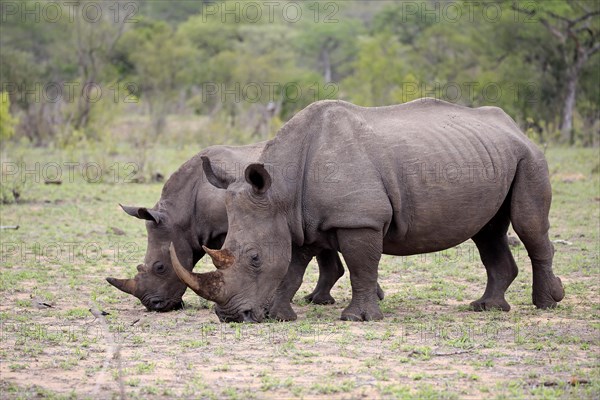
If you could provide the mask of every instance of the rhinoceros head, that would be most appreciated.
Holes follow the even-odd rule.
[[[146,225],[148,237],[148,244],[144,263],[137,266],[138,274],[132,279],[118,279],[110,277],[106,278],[109,283],[119,289],[138,298],[147,309],[153,311],[168,311],[181,308],[183,305],[182,298],[187,286],[181,282],[171,265],[171,260],[169,252],[169,244],[175,240],[178,253],[192,265],[192,251],[188,243],[183,241],[172,226],[170,226],[167,216],[159,211],[142,207],[121,206],[127,214],[146,221]]]
[[[227,190],[225,198],[228,222],[228,233],[221,250],[203,249],[211,257],[217,270],[209,273],[192,273],[189,268],[184,268],[178,260],[179,250],[176,245],[171,249],[172,265],[180,279],[199,295],[216,303],[215,310],[220,320],[226,322],[260,322],[264,317],[265,311],[287,271],[291,257],[291,236],[285,215],[286,210],[279,207],[272,199],[269,190],[271,183],[271,176],[262,164],[250,164],[245,171],[245,178],[237,180],[225,171],[215,166],[214,171],[208,158],[203,157],[203,169],[210,183],[219,188]]]

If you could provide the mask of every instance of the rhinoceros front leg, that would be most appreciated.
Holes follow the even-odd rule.
[[[383,318],[378,302],[378,286],[377,282],[379,261],[382,253],[383,236],[381,232],[369,229],[350,229],[346,230],[339,230],[337,234],[339,246],[349,270],[352,289],[352,298],[350,303],[342,313],[341,320],[360,321],[379,320]]]
[[[317,284],[313,292],[303,298],[308,302],[323,305],[330,304],[334,304],[335,300],[331,295],[331,290],[336,283],[344,274],[344,267],[336,250],[325,250],[316,256],[319,267],[319,276]],[[384,292],[378,283],[377,293],[379,300],[384,300]]]
[[[282,321],[292,321],[298,318],[291,306],[291,301],[301,285],[306,268],[313,255],[309,250],[298,248],[294,246],[292,252],[292,258],[286,274],[279,286],[272,301],[268,311],[269,318]]]

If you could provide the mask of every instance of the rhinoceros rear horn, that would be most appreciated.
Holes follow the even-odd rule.
[[[161,221],[162,217],[161,213],[157,211],[143,207],[126,206],[119,204],[122,209],[129,215],[141,219],[153,221],[157,224]]]
[[[171,242],[169,249],[173,268],[181,281],[194,291],[195,293],[204,298],[215,302],[219,304],[223,304],[223,274],[219,271],[215,271],[207,273],[194,273],[189,271],[182,266],[176,254],[173,244]]]
[[[126,293],[133,295],[135,295],[136,285],[136,281],[133,279],[118,279],[110,277],[107,277],[106,279],[108,283],[109,283],[118,289]]]
[[[232,253],[228,250],[216,250],[210,249],[205,246],[202,246],[203,250],[210,256],[214,264],[217,269],[224,269],[229,267],[233,264],[235,259]]]

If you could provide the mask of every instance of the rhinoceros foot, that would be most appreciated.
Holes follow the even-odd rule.
[[[383,315],[376,300],[366,301],[356,300],[354,296],[349,306],[343,311],[341,316],[341,320],[348,321],[370,321],[379,320],[383,319]]]
[[[483,297],[478,300],[474,301],[470,303],[469,308],[473,311],[483,311],[500,310],[508,312],[511,308],[511,307],[504,298],[493,298],[489,297],[487,298]]]
[[[327,305],[335,303],[335,299],[331,296],[329,292],[319,291],[317,287],[313,292],[308,295],[304,297],[304,300],[310,303],[321,305]],[[379,300],[384,300],[385,294],[383,290],[378,283],[377,288],[377,295]]]
[[[282,321],[294,321],[297,319],[297,315],[294,311],[289,303],[281,302],[276,302],[269,308],[268,313],[268,317],[275,320]]]
[[[555,308],[560,301],[564,298],[565,292],[560,278],[555,276],[554,276],[546,280],[534,281],[532,296],[533,303],[537,308],[542,309]]]
[[[315,291],[304,297],[305,301],[315,304],[322,305],[335,304],[335,299],[328,293],[324,293]]]

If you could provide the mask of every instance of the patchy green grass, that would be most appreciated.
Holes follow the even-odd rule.
[[[311,266],[293,305],[300,319],[291,323],[273,322],[257,325],[219,323],[209,303],[190,293],[185,294],[186,310],[162,314],[146,312],[138,300],[114,289],[103,280],[107,276],[133,276],[146,251],[145,224],[122,213],[117,203],[152,206],[159,197],[163,183],[131,183],[131,165],[146,160],[145,172],[161,172],[165,177],[200,149],[189,147],[177,149],[153,149],[140,156],[134,151],[112,155],[99,152],[12,149],[2,162],[22,162],[38,171],[19,183],[19,202],[1,206],[2,225],[20,225],[18,230],[1,230],[1,292],[0,390],[3,398],[83,398],[118,397],[122,387],[128,398],[192,397],[197,398],[432,398],[600,398],[599,174],[591,172],[598,164],[597,150],[553,148],[547,150],[554,192],[550,234],[556,248],[555,271],[566,287],[566,297],[556,310],[538,311],[531,304],[531,265],[522,245],[511,248],[521,271],[506,296],[513,309],[509,312],[471,313],[465,306],[483,293],[486,275],[473,243],[468,242],[444,252],[407,257],[384,256],[380,264],[380,282],[387,294],[381,305],[386,320],[372,323],[348,323],[337,320],[350,299],[350,285],[347,273],[332,291],[337,303],[331,306],[308,305],[301,300],[316,284],[316,265]],[[53,162],[63,167],[62,185],[44,185],[44,171]],[[92,305],[110,312],[106,320],[108,331],[87,311]],[[31,294],[55,306],[44,311],[31,307]],[[101,169],[102,179],[94,179],[92,167],[82,167],[89,164]],[[65,166],[79,163],[71,179]]]

